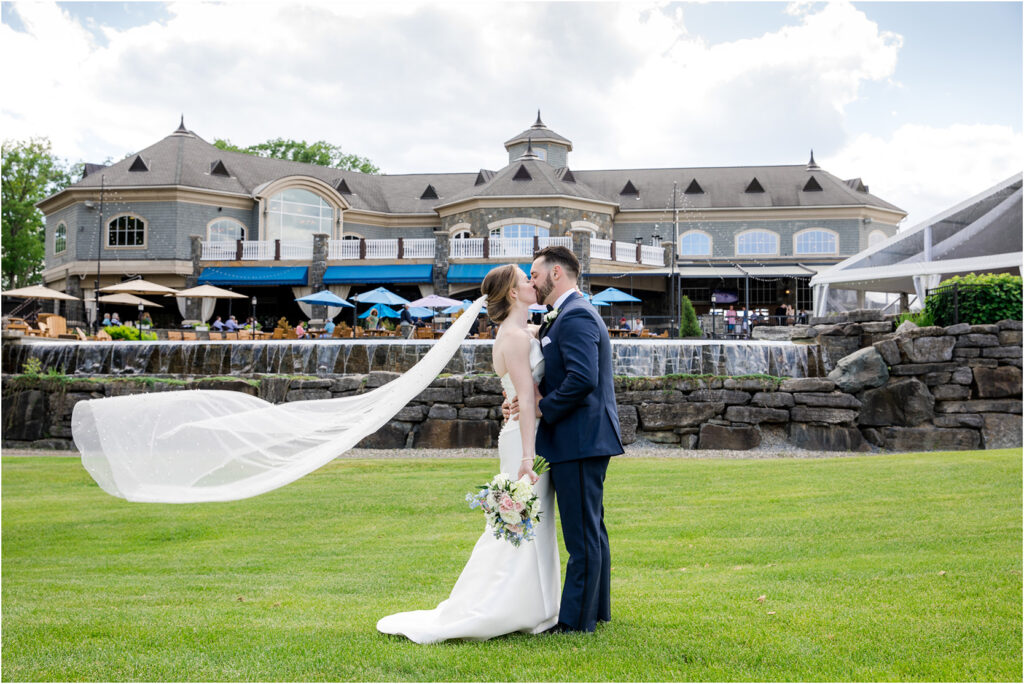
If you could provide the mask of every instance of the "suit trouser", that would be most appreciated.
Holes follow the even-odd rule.
[[[555,491],[565,546],[569,554],[559,616],[559,621],[574,629],[594,631],[597,620],[610,621],[610,550],[607,532],[604,522],[603,485],[610,457],[595,457],[554,464],[550,470]]]

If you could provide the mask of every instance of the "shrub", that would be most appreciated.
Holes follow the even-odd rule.
[[[957,285],[959,321],[976,325],[996,323],[1001,320],[1022,320],[1022,277],[1008,274],[976,274],[972,273],[965,276],[955,276],[942,282],[943,289],[928,296],[925,303],[924,312],[929,313],[937,325],[947,326],[955,323],[954,300],[954,288],[945,286]]]
[[[927,311],[924,310],[916,312],[906,312],[899,315],[896,321],[897,327],[905,321],[909,321],[921,327],[933,326],[935,323],[933,316]]]
[[[140,332],[138,329],[128,326],[120,325],[122,326],[112,326],[105,328],[106,331],[113,340],[121,340],[138,341],[140,338]]]
[[[697,318],[697,315],[689,298],[684,295],[681,301],[681,308],[680,337],[687,338],[698,337],[702,337],[703,333]]]

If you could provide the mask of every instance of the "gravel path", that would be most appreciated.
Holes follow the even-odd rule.
[[[792,458],[799,459],[831,458],[870,455],[866,453],[810,451],[788,447],[764,447],[745,451],[723,450],[692,450],[641,442],[637,442],[626,447],[624,457],[633,458],[706,459],[747,459],[751,460]],[[457,449],[383,449],[379,450],[353,449],[338,457],[343,459],[430,458],[497,458],[497,449],[464,448]],[[77,452],[48,450],[4,449],[1,454],[6,457],[78,457]]]

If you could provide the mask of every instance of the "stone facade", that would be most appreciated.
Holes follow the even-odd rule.
[[[522,218],[524,223],[539,221],[550,224],[549,236],[553,237],[567,235],[571,231],[573,222],[583,221],[598,227],[598,233],[595,237],[609,240],[613,234],[613,222],[610,214],[593,211],[586,211],[554,205],[541,207],[485,208],[465,211],[443,217],[443,229],[448,233],[455,225],[468,224],[473,237],[484,237],[490,234],[488,226],[501,221]]]

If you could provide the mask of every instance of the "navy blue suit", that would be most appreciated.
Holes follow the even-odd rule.
[[[623,453],[614,390],[610,339],[606,327],[594,308],[575,292],[565,300],[556,318],[540,334],[545,364],[545,373],[540,386],[542,398],[540,404],[542,416],[537,429],[536,449],[550,464],[565,543],[569,556],[558,621],[574,630],[594,631],[597,620],[610,620],[610,549],[603,517],[603,484],[610,456]]]

